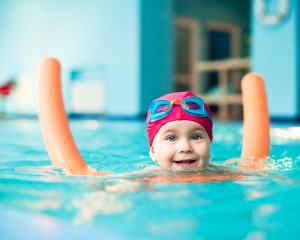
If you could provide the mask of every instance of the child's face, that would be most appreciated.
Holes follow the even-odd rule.
[[[182,120],[178,121],[172,121],[162,126],[154,138],[150,151],[150,155],[153,161],[157,161],[161,168],[168,170],[182,170],[201,169],[207,167],[210,157],[210,150],[211,142],[204,128],[199,124],[195,122],[186,120]]]

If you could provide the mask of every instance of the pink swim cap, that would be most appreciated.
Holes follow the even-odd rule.
[[[212,142],[213,138],[212,129],[213,124],[211,120],[207,117],[201,117],[193,116],[185,112],[179,104],[174,104],[172,111],[166,116],[163,118],[159,120],[155,121],[150,121],[147,126],[147,130],[149,146],[151,146],[154,138],[157,133],[162,126],[167,123],[170,122],[178,120],[187,120],[195,122],[201,124],[206,131],[209,137],[211,142]],[[191,92],[175,92],[163,96],[155,100],[159,100],[162,99],[171,101],[176,100],[180,100],[184,99],[188,97],[195,97],[196,95]],[[203,104],[206,110],[212,119],[212,115],[210,109],[207,104]],[[150,111],[148,111],[147,116],[147,120],[150,114]]]

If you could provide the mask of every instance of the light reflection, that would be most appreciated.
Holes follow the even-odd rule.
[[[247,191],[246,194],[246,200],[255,200],[260,199],[266,197],[270,195],[271,194],[265,191],[249,190],[251,191]]]
[[[263,240],[267,239],[266,236],[266,234],[262,231],[252,231],[254,232],[249,232],[246,237],[245,240]]]
[[[120,199],[121,193],[113,193],[102,191],[96,191],[98,192],[87,193],[83,195],[84,196],[77,199],[69,204],[70,209],[75,209],[77,213],[72,222],[76,225],[85,223],[89,222],[93,222],[96,217],[102,215],[107,215],[116,213],[120,213],[125,211],[132,206],[130,201],[125,201]]]
[[[95,130],[99,128],[99,124],[98,121],[94,120],[85,120],[84,123],[84,128],[91,130]]]
[[[271,132],[271,138],[275,138],[277,141],[284,140],[300,140],[300,127],[290,127],[288,128],[275,128],[271,129],[270,134]]]
[[[60,201],[56,200],[29,200],[25,201],[23,201],[23,205],[26,206],[31,209],[37,211],[41,212],[46,211],[50,211],[60,210],[58,209],[62,206],[61,205]]]
[[[287,171],[293,169],[293,159],[289,157],[285,156],[285,157],[279,159],[279,158],[273,160],[275,163],[276,168],[273,170],[277,169],[275,170],[283,170]]]
[[[271,204],[263,204],[259,206],[253,211],[253,214],[252,216],[254,224],[258,227],[258,228],[272,230],[270,231],[274,231],[279,228],[279,223],[273,220],[273,221],[270,219],[275,219],[270,217],[272,216],[280,210],[280,206],[279,205]]]

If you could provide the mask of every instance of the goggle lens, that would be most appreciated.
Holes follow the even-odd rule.
[[[165,110],[168,106],[167,104],[163,104],[159,106],[158,107],[155,112],[158,113],[164,112]]]
[[[197,103],[189,101],[188,101],[184,103],[186,104],[185,105],[189,107],[191,109],[195,109],[193,110],[199,109],[202,107]]]

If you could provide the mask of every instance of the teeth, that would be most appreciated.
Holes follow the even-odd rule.
[[[178,163],[190,163],[195,161],[193,160],[185,160],[181,161],[175,161]]]

